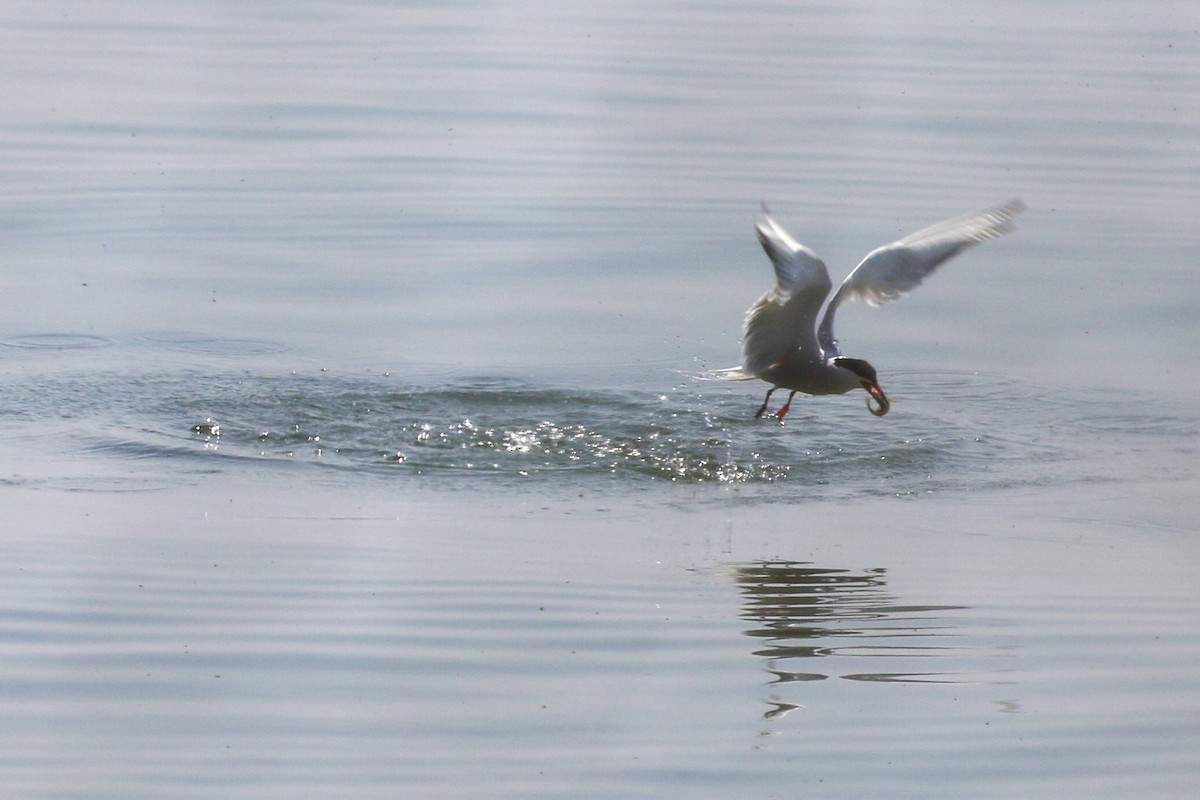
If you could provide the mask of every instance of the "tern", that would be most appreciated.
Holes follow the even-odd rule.
[[[1026,208],[1021,200],[1014,199],[983,211],[943,221],[871,251],[851,272],[827,302],[832,285],[826,265],[813,251],[801,244],[773,219],[763,203],[764,221],[755,225],[758,238],[774,266],[777,283],[747,311],[743,332],[742,366],[716,371],[710,375],[724,380],[762,380],[772,385],[755,417],[765,414],[772,394],[781,387],[790,391],[787,401],[774,415],[783,420],[797,392],[811,395],[842,394],[860,388],[867,390],[867,407],[873,415],[884,416],[892,405],[878,382],[876,370],[865,360],[842,356],[833,329],[836,312],[843,303],[860,299],[875,307],[907,295],[938,267],[968,247],[1012,231],[1012,218]],[[825,310],[818,327],[817,319],[824,304]]]

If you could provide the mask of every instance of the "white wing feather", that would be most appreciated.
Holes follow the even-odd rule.
[[[895,300],[909,293],[942,264],[969,246],[1004,235],[1012,230],[1011,218],[1026,208],[1021,200],[1016,199],[978,213],[961,216],[935,224],[869,253],[849,275],[832,298],[822,320],[818,335],[821,347],[830,355],[837,353],[837,345],[833,333],[833,323],[836,310],[843,302],[862,299],[871,305],[876,306]]]
[[[821,351],[815,332],[815,323],[821,307],[832,286],[826,266],[811,250],[798,242],[770,217],[768,209],[763,205],[765,220],[755,226],[759,240],[775,268],[777,285],[765,294],[749,309],[744,323],[742,372],[756,376],[786,356],[798,350],[819,359]]]

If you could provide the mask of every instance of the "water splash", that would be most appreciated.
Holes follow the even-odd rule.
[[[556,387],[504,378],[461,379],[437,386],[418,386],[396,376],[206,374],[192,372],[157,375],[45,376],[10,382],[0,392],[0,412],[8,422],[57,431],[91,453],[126,460],[160,459],[187,465],[202,458],[207,469],[240,469],[246,462],[273,462],[451,487],[474,475],[502,485],[533,483],[550,491],[578,491],[605,483],[635,486],[659,483],[735,487],[741,496],[764,500],[851,498],[864,495],[907,495],[1018,486],[1032,487],[1094,478],[1079,443],[1083,431],[1094,442],[1097,420],[1077,421],[1070,398],[1001,379],[976,376],[909,376],[906,382],[921,394],[896,398],[896,412],[881,420],[865,415],[853,397],[798,399],[786,423],[752,417],[756,398],[722,387],[684,381],[661,391]]]

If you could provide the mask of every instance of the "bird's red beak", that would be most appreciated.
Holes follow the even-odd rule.
[[[867,405],[869,412],[876,416],[882,416],[888,413],[890,406],[890,402],[879,383],[872,383],[867,381],[863,381],[862,386],[868,392]],[[876,402],[878,406],[872,406],[871,401],[872,397]]]

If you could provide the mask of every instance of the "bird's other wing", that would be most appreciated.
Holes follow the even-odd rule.
[[[764,203],[764,221],[756,225],[757,236],[775,268],[776,286],[765,294],[748,310],[743,329],[743,370],[752,375],[759,374],[782,358],[797,350],[810,353],[815,358],[821,356],[815,333],[815,322],[820,309],[832,286],[826,266],[811,250],[798,242],[772,219]]]
[[[874,307],[897,299],[909,293],[942,264],[968,247],[1005,234],[1013,230],[1011,219],[1026,207],[1020,199],[1014,199],[978,213],[961,216],[935,224],[871,252],[862,260],[841,285],[829,304],[819,330],[820,344],[827,351],[836,351],[836,342],[833,335],[833,321],[837,309],[843,302],[862,299]]]

